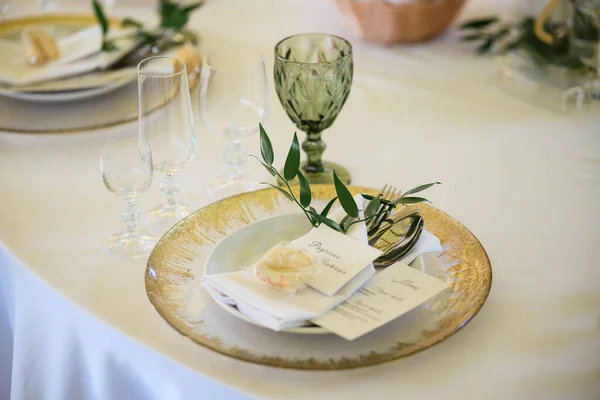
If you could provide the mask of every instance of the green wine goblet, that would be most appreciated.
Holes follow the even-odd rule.
[[[307,156],[307,160],[301,166],[309,183],[333,183],[333,170],[344,183],[350,183],[350,175],[347,169],[338,164],[321,159],[326,146],[321,137],[321,132],[332,125],[347,99],[352,85],[353,68],[352,45],[346,40],[337,36],[319,33],[310,33],[291,36],[280,41],[275,47],[274,79],[276,92],[286,112],[296,127],[306,133],[307,137],[301,145]]]

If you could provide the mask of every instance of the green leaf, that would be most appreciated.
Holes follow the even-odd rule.
[[[260,144],[261,154],[263,159],[268,165],[272,165],[274,160],[274,154],[273,150],[272,145],[269,138],[262,125],[259,122],[260,136]]]
[[[200,7],[204,4],[204,1],[199,1],[201,2],[194,3],[184,7],[182,7],[182,11],[189,14],[190,13],[196,9]]]
[[[296,132],[294,133],[294,137],[287,156],[284,168],[284,177],[289,181],[293,180],[299,172],[300,164],[300,149],[298,140]]]
[[[98,1],[96,0],[92,0],[92,4],[95,15],[96,18],[101,27],[102,32],[104,37],[107,33],[109,29],[109,24],[102,7]]]
[[[365,199],[369,200],[373,200],[376,196],[370,195],[365,193],[361,193],[361,196]]]
[[[328,202],[321,212],[320,216],[326,217],[334,204],[338,198],[337,196],[336,196]]]
[[[495,39],[498,40],[503,38],[510,33],[510,29],[508,26],[504,26],[504,27],[494,34]]]
[[[345,231],[347,230],[348,224],[350,224],[352,221],[352,217],[349,215],[345,215],[347,216],[343,217],[339,224],[343,229]]]
[[[302,173],[298,171],[298,174],[297,174],[300,186],[300,203],[301,203],[303,207],[308,207],[310,204],[312,199],[312,195],[310,186],[308,182]]]
[[[376,197],[370,201],[364,213],[366,218],[370,218],[376,214],[380,207],[381,203],[380,197]]]
[[[544,67],[552,63],[552,60],[529,43],[522,43],[522,47],[527,53],[537,66]]]
[[[189,16],[180,10],[176,10],[173,14],[170,15],[168,19],[162,20],[160,26],[163,28],[168,29],[172,29],[178,31],[182,29],[187,23],[189,19]]]
[[[319,214],[313,214],[311,213],[318,221],[335,230],[343,233],[344,231],[340,225],[334,221],[330,219]]]
[[[430,201],[426,199],[421,197],[403,197],[399,199],[398,199],[391,203],[396,204],[410,204],[424,202],[428,202]]]
[[[142,40],[148,44],[153,45],[158,41],[158,36],[151,32],[140,30],[135,33],[135,38],[138,40]]]
[[[276,189],[280,192],[288,199],[291,201],[294,201],[294,199],[292,195],[280,187],[277,186],[267,182],[260,182],[260,184],[265,184],[270,186]]]
[[[437,184],[442,184],[439,182],[434,182],[432,183],[426,184],[418,186],[412,189],[411,189],[404,193],[404,196],[411,194],[417,193],[427,189],[432,186],[436,185]]]
[[[477,54],[481,55],[485,54],[489,52],[494,42],[494,38],[493,40],[490,36],[486,41],[475,50]]]
[[[557,64],[561,65],[570,69],[577,69],[585,67],[585,63],[577,56],[573,55],[574,56],[567,56],[561,57],[557,59]]]
[[[335,189],[341,205],[345,212],[349,215],[353,217],[358,218],[358,208],[355,201],[347,188],[341,181],[337,176],[335,170],[333,173]]]
[[[516,40],[515,40],[509,43],[504,47],[502,51],[505,52],[519,48],[521,45],[522,44],[520,39]]]
[[[486,27],[496,22],[498,22],[498,17],[494,16],[494,17],[479,19],[469,21],[460,25],[459,29],[478,29]]]
[[[255,156],[254,155],[250,155],[250,157],[252,157],[259,161],[263,166],[269,173],[270,175],[274,177],[277,176],[277,170],[273,167],[265,163],[259,159]]]
[[[144,25],[140,22],[128,17],[125,17],[121,22],[121,27],[129,27],[142,28],[143,26]]]
[[[474,41],[484,39],[488,36],[486,34],[476,33],[478,34],[474,34],[463,36],[459,39],[462,41],[466,41],[464,42],[470,41]]]
[[[102,48],[103,52],[104,51],[110,52],[119,50],[118,46],[112,42],[110,41],[104,41]]]
[[[160,0],[159,7],[159,12],[161,19],[161,21],[169,19],[173,13],[177,10],[178,6],[179,5],[175,2],[171,2],[170,0]]]
[[[179,32],[188,22],[191,12],[201,6],[203,2],[196,3],[186,6],[182,6],[176,2],[173,2],[169,0],[160,0],[159,11],[161,17],[160,24],[161,27],[167,29],[172,29]]]
[[[308,211],[309,211],[309,218],[311,222],[314,227],[317,227],[319,222],[318,221],[314,215],[318,213],[315,208],[311,206]]]

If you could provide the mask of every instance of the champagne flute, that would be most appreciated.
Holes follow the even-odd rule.
[[[140,62],[138,66],[138,127],[140,140],[151,144],[154,161],[154,169],[163,173],[164,177],[161,188],[166,200],[162,205],[149,212],[147,220],[152,225],[163,232],[191,212],[192,208],[177,201],[175,197],[181,186],[176,182],[174,174],[184,168],[193,158],[196,150],[196,141],[186,68],[182,61],[174,57],[151,57]]]
[[[264,59],[262,55],[246,48],[234,47],[221,47],[220,49],[208,52],[204,57],[200,80],[200,92],[199,107],[200,117],[205,127],[209,132],[223,137],[231,142],[225,150],[225,161],[231,168],[229,173],[212,181],[208,192],[214,197],[221,198],[258,188],[258,183],[245,177],[242,168],[249,156],[241,142],[242,137],[257,132],[259,123],[264,123],[268,116],[268,86]]]
[[[137,197],[151,185],[153,174],[152,152],[149,145],[135,138],[114,140],[106,143],[101,150],[101,171],[104,184],[109,191],[124,199],[124,206],[121,212],[121,218],[127,225],[127,230],[109,237],[108,250],[110,254],[124,258],[135,258],[148,255],[156,243],[155,237],[141,230],[137,226],[142,213],[136,204]]]
[[[337,117],[348,97],[351,88],[353,75],[352,45],[344,39],[333,35],[318,33],[309,33],[292,36],[284,39],[275,46],[274,78],[275,88],[281,103],[289,117],[298,128],[307,133],[307,138],[302,144],[302,149],[307,153],[307,160],[302,166],[304,174],[309,183],[333,183],[333,170],[344,183],[350,183],[350,175],[346,168],[338,164],[322,160],[322,154],[327,147],[321,138],[322,131],[330,127]]]

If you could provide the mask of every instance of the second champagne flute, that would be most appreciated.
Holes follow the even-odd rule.
[[[148,213],[148,223],[163,231],[171,227],[179,220],[189,214],[194,209],[178,202],[175,197],[180,188],[173,175],[186,166],[194,158],[196,147],[196,141],[187,75],[185,64],[176,57],[151,57],[140,62],[138,69],[139,136],[141,140],[151,145],[154,161],[154,170],[164,173],[164,179],[161,184],[161,189],[166,199],[165,203]]]
[[[258,183],[244,176],[242,168],[248,157],[247,153],[241,142],[242,137],[258,131],[259,122],[264,123],[268,115],[268,89],[264,58],[261,54],[247,49],[234,46],[226,46],[207,53],[203,61],[200,82],[200,117],[207,130],[231,141],[225,152],[225,159],[231,168],[229,173],[214,180],[211,184],[209,194],[216,198],[227,197],[238,193],[257,189]]]

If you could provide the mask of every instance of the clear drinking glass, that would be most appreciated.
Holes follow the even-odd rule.
[[[152,148],[155,170],[163,173],[165,177],[160,187],[166,198],[166,202],[148,213],[148,222],[162,232],[174,225],[177,221],[189,214],[194,209],[178,202],[175,197],[180,188],[173,175],[189,164],[196,153],[196,141],[186,68],[182,61],[174,57],[153,57],[144,60],[138,64],[138,86],[139,94],[138,103],[139,107],[138,120],[139,137],[141,141],[149,143]]]
[[[0,20],[4,19],[8,13],[10,9],[11,5],[11,1],[9,0],[0,0]]]
[[[135,258],[148,255],[156,243],[157,238],[141,230],[137,226],[142,213],[136,204],[137,197],[151,185],[153,174],[152,152],[149,145],[135,138],[114,140],[106,143],[101,150],[101,171],[104,184],[109,191],[123,198],[124,206],[121,212],[121,218],[127,225],[127,230],[109,237],[108,250],[113,255],[125,258]]]
[[[60,4],[60,0],[37,0],[37,3],[39,10],[48,12],[49,11],[55,11],[59,8]]]
[[[318,33],[310,33],[292,36],[284,39],[275,46],[274,81],[277,94],[281,103],[289,117],[298,128],[307,134],[307,138],[301,145],[307,156],[307,160],[302,166],[303,172],[309,183],[333,183],[333,170],[344,183],[350,183],[350,173],[342,166],[322,159],[322,154],[327,147],[321,138],[322,131],[330,127],[337,117],[348,97],[352,85],[353,73],[352,45],[347,41],[337,36]]]
[[[228,174],[213,180],[208,191],[213,197],[220,198],[256,189],[259,183],[244,176],[242,168],[249,156],[240,140],[245,136],[257,132],[259,123],[264,123],[268,117],[269,105],[267,79],[264,59],[262,55],[245,48],[233,47],[223,47],[205,54],[201,72],[199,105],[200,117],[208,132],[224,137],[231,142],[225,150],[225,161],[232,168]]]

